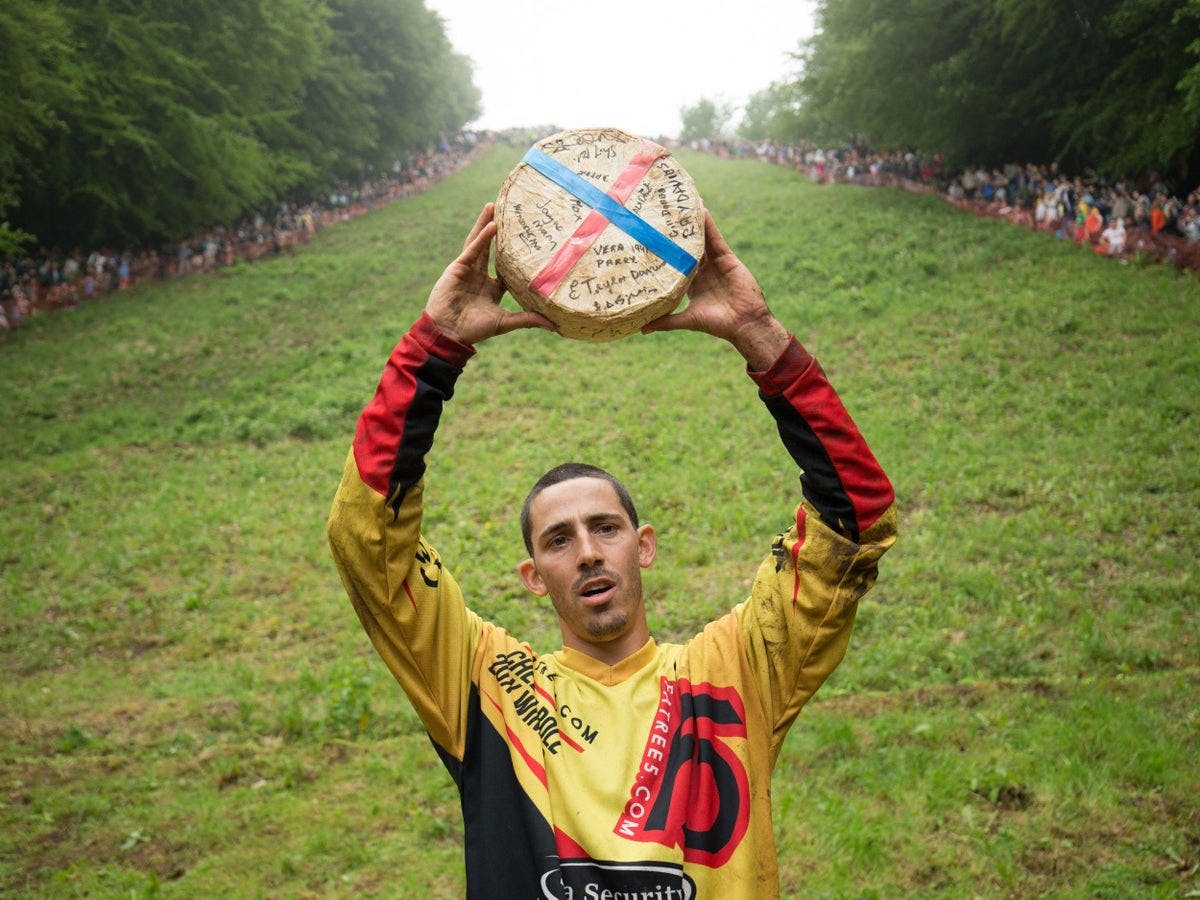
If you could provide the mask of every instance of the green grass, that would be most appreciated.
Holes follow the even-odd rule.
[[[1200,890],[1200,755],[1197,549],[1200,543],[1200,283],[1167,267],[1124,266],[1006,224],[963,215],[936,198],[844,186],[816,187],[782,167],[682,155],[732,245],[758,276],[774,309],[819,357],[896,484],[902,533],[864,605],[846,661],[802,716],[785,746],[774,784],[782,876],[791,896],[1182,897]],[[520,151],[500,147],[428,193],[324,232],[299,254],[128,292],[74,311],[36,318],[0,342],[0,598],[0,893],[19,896],[460,896],[463,886],[457,797],[417,721],[363,636],[329,559],[322,529],[358,412],[370,396],[386,356]],[[648,575],[652,627],[662,639],[681,640],[738,600],[794,499],[795,476],[733,350],[701,335],[674,333],[593,346],[527,331],[485,343],[460,382],[432,452],[427,529],[479,611],[548,651],[559,644],[550,608],[522,591],[513,569],[522,555],[516,513],[526,488],[547,466],[571,457],[599,463],[625,478],[660,537],[660,559]]]

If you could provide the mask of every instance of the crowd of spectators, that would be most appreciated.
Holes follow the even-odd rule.
[[[301,203],[285,201],[253,214],[230,226],[216,226],[167,247],[81,249],[41,249],[20,258],[6,261],[0,269],[0,332],[15,329],[30,315],[78,306],[104,294],[122,291],[139,282],[213,271],[237,262],[280,253],[305,242],[324,227],[356,217],[400,197],[417,194],[465,164],[489,139],[489,135],[464,132],[392,164],[391,170],[357,182],[344,181],[331,186],[327,195]]]
[[[1200,187],[1187,192],[1176,190],[1153,171],[1137,181],[1109,181],[1093,173],[1069,176],[1054,165],[1009,164],[999,168],[976,166],[953,170],[940,156],[905,152],[875,152],[852,148],[819,149],[767,142],[700,141],[693,148],[723,156],[750,157],[797,168],[816,183],[843,182],[864,185],[887,185],[915,191],[940,193],[957,206],[977,214],[1000,218],[1080,244],[1099,253],[1126,260],[1138,254],[1200,273]]]
[[[955,171],[940,156],[903,152],[876,152],[853,148],[820,149],[768,142],[697,141],[692,148],[723,156],[752,158],[793,167],[817,183],[841,182],[940,193],[957,206],[980,215],[1001,218],[1124,260],[1140,254],[1200,273],[1200,187],[1182,196],[1154,172],[1137,182],[1109,182],[1093,173],[1067,175],[1054,166],[1011,163],[1000,168],[970,167]],[[76,306],[105,294],[123,290],[142,281],[191,275],[281,252],[307,241],[323,227],[366,213],[397,198],[418,193],[464,165],[480,147],[495,138],[531,142],[536,136],[464,132],[403,160],[397,160],[390,170],[357,183],[343,182],[332,186],[327,196],[304,203],[282,202],[230,226],[216,226],[169,247],[61,251],[48,248],[4,263],[0,271],[0,330],[12,330],[31,314]]]

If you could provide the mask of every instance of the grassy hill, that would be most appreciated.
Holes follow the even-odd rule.
[[[842,186],[817,187],[783,167],[681,155],[733,247],[757,275],[775,311],[820,359],[896,485],[902,534],[865,603],[845,663],[803,714],[787,742],[773,781],[784,891],[795,896],[1181,896],[1200,889],[1200,644],[1200,282],[1168,267],[1123,265],[1005,224],[965,216],[937,198]],[[43,318],[0,340],[0,666],[0,894],[48,896],[461,895],[463,885],[457,797],[417,720],[362,634],[325,549],[324,523],[358,413],[370,396],[390,348],[421,309],[430,286],[523,148],[496,148],[434,190],[325,232],[297,254],[138,290]],[[546,651],[559,646],[551,609],[520,589],[518,507],[529,484],[554,462],[583,457],[623,476],[660,537],[660,559],[646,577],[652,630],[678,641],[739,600],[795,498],[795,474],[733,350],[704,336],[674,333],[593,346],[526,331],[485,343],[460,382],[432,451],[426,528],[478,610]]]

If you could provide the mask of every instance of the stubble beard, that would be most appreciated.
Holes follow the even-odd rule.
[[[574,595],[565,603],[552,595],[551,599],[560,619],[572,619],[577,622],[588,639],[595,642],[603,642],[618,636],[627,630],[632,619],[631,608],[621,608],[619,596],[603,607],[597,608],[585,607]],[[564,617],[563,610],[578,612],[576,616]],[[613,576],[620,588],[620,581]]]
[[[611,609],[604,609],[594,616],[587,619],[584,624],[589,637],[598,640],[606,640],[623,633],[627,628],[630,618],[628,612]]]

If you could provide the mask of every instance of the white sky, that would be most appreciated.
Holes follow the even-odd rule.
[[[797,67],[787,54],[798,50],[801,40],[811,35],[814,0],[565,0],[426,0],[426,6],[443,17],[451,44],[475,63],[474,79],[482,94],[483,113],[472,127],[501,129],[516,126],[558,126],[568,128],[608,125],[645,137],[677,136],[681,128],[679,110],[705,98],[739,107],[755,92],[793,73]]]

